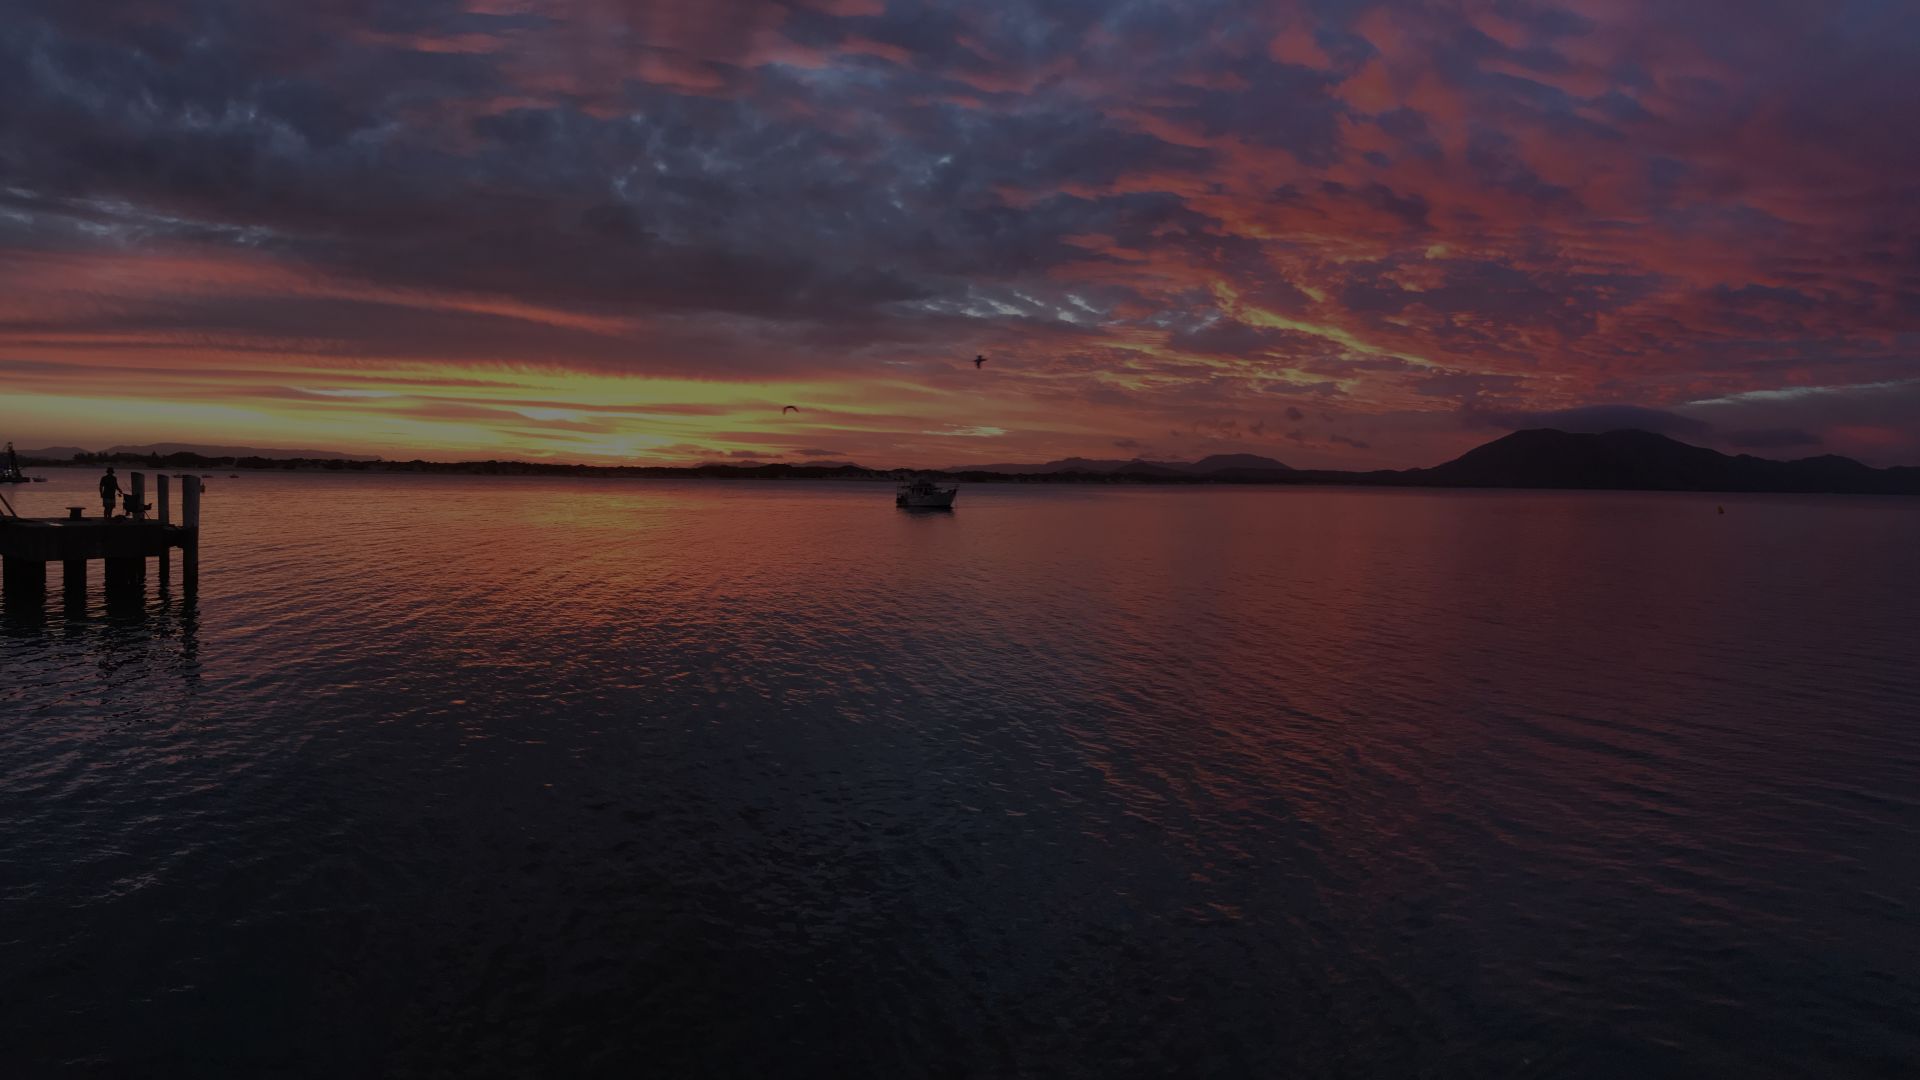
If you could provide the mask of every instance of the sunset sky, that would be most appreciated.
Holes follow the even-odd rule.
[[[0,0],[0,435],[25,447],[171,441],[324,448],[405,457],[642,461],[835,459],[886,467],[1256,451],[1302,467],[1429,465],[1518,426],[1649,427],[1695,443],[1779,458],[1838,452],[1879,464],[1920,463],[1920,4],[1890,0],[1620,0],[1258,3],[492,0]]]

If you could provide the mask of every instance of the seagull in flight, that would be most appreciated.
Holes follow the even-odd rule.
[[[976,370],[980,370],[986,361],[986,356],[977,354],[972,362],[976,365]]]
[[[782,410],[783,415],[788,412],[797,412],[799,411],[797,407],[792,405],[785,405]]]

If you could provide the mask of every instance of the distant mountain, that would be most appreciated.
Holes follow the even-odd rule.
[[[1215,472],[1226,469],[1246,469],[1280,471],[1291,471],[1291,467],[1274,459],[1252,454],[1222,454],[1205,457],[1185,467],[1187,471],[1202,474]]]
[[[1191,475],[1185,463],[1156,462],[1137,459],[1123,463],[1116,468],[1107,471],[1107,475],[1122,476],[1157,477],[1177,477]]]
[[[1457,487],[1485,487],[1775,492],[1920,493],[1920,468],[1876,469],[1849,458],[1829,455],[1782,462],[1743,455],[1731,456],[1646,431],[1621,430],[1597,434],[1575,434],[1548,428],[1514,432],[1439,466],[1373,475],[1380,482]]]
[[[120,454],[146,455],[157,454],[191,453],[214,458],[239,457],[255,457],[273,459],[299,458],[333,460],[379,460],[375,457],[330,451],[299,449],[279,449],[176,443],[156,443],[143,445],[121,445],[108,448],[104,453],[109,455]]]
[[[1515,432],[1481,446],[1449,462],[1429,468],[1359,472],[1293,469],[1276,460],[1248,454],[1216,455],[1194,463],[1104,460],[1071,458],[1041,464],[961,467],[947,472],[1070,479],[1080,475],[1147,481],[1572,489],[1920,494],[1920,467],[1876,469],[1854,460],[1832,455],[1788,461],[1724,454],[1637,429],[1594,434],[1535,429]]]
[[[1037,465],[962,466],[944,471],[972,480],[1047,483],[1055,482],[1318,485],[1889,494],[1920,495],[1920,467],[1873,468],[1855,460],[1831,455],[1787,461],[1728,455],[1641,430],[1619,430],[1596,434],[1535,429],[1513,432],[1436,467],[1362,472],[1293,469],[1273,459],[1248,454],[1216,455],[1192,463],[1070,458]],[[243,469],[309,469],[489,475],[619,476],[664,478],[885,480],[901,472],[823,460],[802,463],[714,462],[691,466],[613,466],[489,460],[456,462],[382,461],[333,452],[158,444],[112,448],[128,457],[176,453],[238,459],[232,467]],[[23,459],[70,461],[78,448],[57,447],[20,452]],[[320,460],[292,461],[292,455]]]
[[[1095,474],[1106,474],[1133,463],[1138,460],[1108,460],[1074,457],[1040,464],[1003,464],[954,466],[943,471],[952,472],[989,472],[1016,475],[1036,475],[1071,472]]]
[[[1148,461],[1143,459],[1116,460],[1073,457],[1040,464],[1008,464],[956,466],[943,470],[949,472],[973,472],[1015,475],[1046,475],[1066,473],[1081,473],[1095,475],[1168,476],[1204,476],[1231,469],[1290,471],[1289,467],[1274,459],[1248,454],[1212,455],[1193,463]]]

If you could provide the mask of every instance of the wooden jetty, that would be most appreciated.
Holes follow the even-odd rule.
[[[181,587],[189,597],[197,591],[201,483],[197,476],[180,475],[181,522],[172,523],[170,477],[157,475],[157,498],[150,514],[144,509],[134,517],[85,518],[86,506],[70,506],[65,518],[28,518],[15,515],[0,501],[0,585],[8,608],[44,604],[48,563],[57,563],[63,566],[64,600],[70,607],[85,604],[88,561],[104,562],[104,584],[109,601],[144,596],[148,558],[158,559],[161,590],[170,589],[172,551],[181,550]],[[130,493],[135,507],[148,507],[144,473],[132,472]]]

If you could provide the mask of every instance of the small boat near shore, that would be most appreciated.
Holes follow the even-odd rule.
[[[24,474],[20,468],[13,443],[7,442],[6,447],[7,462],[0,464],[0,483],[14,483],[45,482],[45,477],[31,477]]]
[[[909,509],[951,509],[957,494],[957,485],[942,486],[927,477],[902,479],[896,491],[896,506]]]

